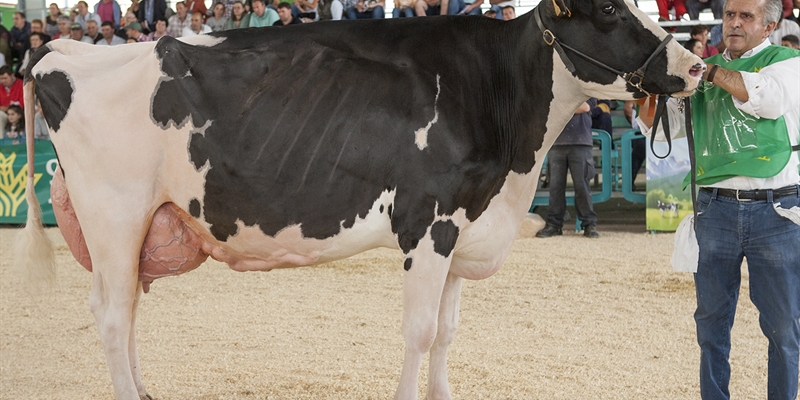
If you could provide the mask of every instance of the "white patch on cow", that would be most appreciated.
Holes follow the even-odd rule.
[[[193,133],[198,133],[204,137],[205,137],[206,131],[212,124],[213,122],[209,120],[208,120],[203,125],[198,128],[194,127],[191,129],[190,133],[195,134]]]
[[[187,37],[182,37],[177,39],[185,43],[198,46],[211,47],[221,43],[227,39],[224,37],[215,37],[204,34],[200,34],[202,35],[198,35]]]
[[[422,150],[427,147],[427,138],[428,132],[432,125],[438,121],[438,110],[437,108],[439,95],[441,90],[440,83],[440,75],[437,74],[436,78],[437,90],[434,103],[434,116],[432,120],[428,123],[426,127],[418,129],[415,133],[415,142],[418,148]]]

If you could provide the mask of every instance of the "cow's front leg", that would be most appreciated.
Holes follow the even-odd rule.
[[[419,242],[418,247],[407,254],[405,264],[407,270],[404,275],[403,292],[403,314],[402,329],[406,348],[399,386],[395,396],[396,400],[416,399],[418,391],[418,378],[422,357],[431,349],[437,334],[437,321],[440,300],[452,257],[452,252],[447,256],[443,256],[435,252],[429,234]]]
[[[449,272],[445,283],[439,308],[438,321],[438,328],[435,340],[430,351],[430,362],[427,395],[428,399],[437,399],[450,400],[451,396],[448,383],[447,366],[447,356],[448,348],[454,339],[458,325],[460,297],[463,279]]]
[[[128,350],[131,372],[137,391],[141,400],[151,400],[152,398],[148,395],[143,382],[141,374],[141,370],[135,337],[136,319],[137,312],[142,292],[142,286],[140,281],[137,285],[132,311],[132,315],[129,340],[129,346]]]

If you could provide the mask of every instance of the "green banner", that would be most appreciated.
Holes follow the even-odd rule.
[[[17,224],[24,223],[27,215],[28,205],[25,199],[27,174],[28,174],[26,145],[18,140],[0,139],[0,224]],[[42,207],[43,215],[42,214],[43,223],[49,225],[56,225],[50,198],[50,185],[58,162],[51,142],[47,140],[35,140],[35,187],[37,196]]]

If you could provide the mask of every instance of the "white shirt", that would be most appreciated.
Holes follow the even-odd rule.
[[[781,26],[777,28],[772,32],[768,38],[772,44],[781,45],[781,41],[784,36],[789,35],[794,35],[800,37],[800,25],[793,21],[784,19],[781,23]]]
[[[796,57],[764,67],[758,73],[738,71],[742,76],[749,98],[745,103],[733,98],[734,105],[743,112],[757,118],[776,119],[783,115],[792,147],[799,144],[800,136],[800,57]],[[781,172],[771,178],[757,178],[737,176],[707,186],[742,190],[765,189],[775,189],[790,185],[800,184],[800,177],[798,170],[800,159],[797,152],[792,152],[788,163]],[[671,135],[676,138],[685,136],[684,115],[678,111],[678,101],[672,97],[667,104]],[[767,38],[759,45],[743,54],[740,58],[750,58],[771,44]],[[639,125],[644,135],[650,137],[650,130],[639,120]],[[663,130],[659,129],[656,135],[656,140],[664,140]],[[727,49],[722,55],[726,61],[732,60]]]
[[[198,34],[194,32],[190,25],[185,28],[184,29],[182,33],[182,37],[187,37],[199,35]],[[204,34],[211,33],[212,29],[207,25],[203,24],[201,28],[201,32],[199,34]]]
[[[111,43],[109,44],[106,38],[101,38],[96,44],[96,45],[101,46],[114,46],[127,43],[126,40],[116,35],[113,35],[112,38]]]

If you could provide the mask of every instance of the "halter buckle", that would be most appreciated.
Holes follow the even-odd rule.
[[[545,42],[548,46],[552,46],[555,41],[555,37],[553,33],[548,29],[547,29],[543,31],[543,38]]]

